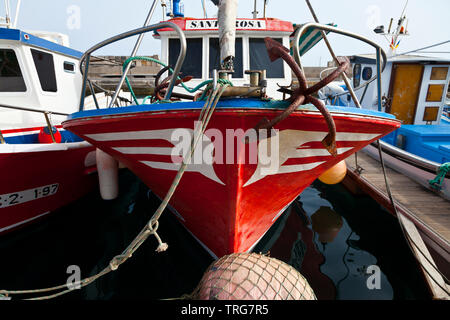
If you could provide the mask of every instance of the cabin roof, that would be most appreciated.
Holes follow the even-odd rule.
[[[79,51],[63,46],[57,43],[52,42],[22,31],[17,29],[0,28],[0,40],[11,40],[20,42],[24,44],[44,49],[65,55],[74,57],[80,59],[83,53]]]
[[[435,57],[424,56],[418,55],[405,55],[399,54],[401,55],[396,55],[388,58],[388,62],[427,62],[431,64],[442,63],[450,63],[450,59]],[[360,54],[358,55],[354,55],[349,58],[352,63],[376,64],[376,54]]]

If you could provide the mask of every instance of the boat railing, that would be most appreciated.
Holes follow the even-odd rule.
[[[386,54],[382,47],[373,41],[367,38],[352,32],[341,29],[327,25],[312,22],[310,23],[306,23],[296,30],[294,37],[294,57],[297,63],[301,66],[301,58],[299,49],[300,39],[301,36],[307,29],[312,28],[318,29],[322,31],[326,31],[342,35],[359,40],[368,44],[375,48],[376,52],[376,61],[377,71],[376,75],[371,78],[363,85],[357,88],[348,88],[348,90],[356,90],[362,88],[365,84],[366,86],[372,82],[377,79],[378,97],[378,110],[381,111],[381,74],[384,70],[386,66],[387,58]],[[347,91],[336,95],[336,97],[350,93]]]
[[[95,45],[86,51],[82,56],[80,62],[80,70],[83,75],[83,81],[80,102],[80,106],[79,110],[83,112],[84,106],[84,99],[86,92],[86,86],[91,84],[88,78],[89,64],[92,53],[106,46],[121,40],[134,36],[139,35],[140,37],[147,32],[154,31],[164,28],[168,28],[172,29],[177,33],[180,40],[180,53],[177,59],[177,61],[172,74],[172,78],[167,89],[164,99],[168,100],[170,98],[186,55],[187,46],[186,42],[186,38],[180,27],[171,22],[162,22],[160,23],[139,28],[122,33],[107,39]],[[118,95],[118,91],[125,80],[128,73],[129,68],[125,69],[114,94],[109,107],[114,105]]]
[[[0,108],[4,108],[17,110],[31,112],[39,113],[43,114],[48,128],[49,130],[52,141],[55,143],[56,141],[54,137],[52,128],[53,128],[50,117],[50,115],[54,114],[57,115],[67,116],[70,114],[65,113],[43,110],[32,108],[23,107],[15,106],[0,104]],[[6,142],[2,134],[1,129],[0,131],[0,144],[6,144]]]
[[[379,142],[382,150],[382,151],[393,157],[404,161],[405,162],[420,168],[420,169],[436,173],[441,168],[441,164],[424,158],[408,152],[402,149],[396,147],[385,142],[381,140],[376,140],[371,145],[377,148]],[[450,178],[450,173],[447,173],[445,177]]]

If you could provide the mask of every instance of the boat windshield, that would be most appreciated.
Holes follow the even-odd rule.
[[[213,78],[213,69],[220,70],[220,53],[219,38],[209,38],[209,78]],[[234,69],[233,78],[243,78],[243,55],[242,38],[236,38],[235,45],[235,57],[233,61],[234,65]]]
[[[37,50],[31,48],[31,52],[38,75],[40,81],[41,87],[43,91],[53,92],[57,92],[57,83],[56,79],[54,63],[52,54]]]
[[[195,78],[202,78],[202,63],[203,59],[202,48],[203,38],[190,38],[186,39],[187,45],[187,49],[186,54],[185,61],[181,69],[182,76],[192,76]],[[177,59],[180,52],[180,43],[179,39],[169,39],[169,65],[173,67],[176,65]]]
[[[24,80],[18,61],[17,57],[13,49],[0,49],[0,92],[26,92],[26,86]]]
[[[266,70],[266,78],[284,78],[284,67],[282,59],[278,59],[273,62],[270,61],[266,46],[263,38],[250,38],[249,41],[250,65],[250,70]],[[282,39],[273,39],[281,43],[282,43]]]

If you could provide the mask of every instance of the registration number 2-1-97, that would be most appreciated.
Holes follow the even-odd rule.
[[[58,191],[59,183],[48,185],[30,189],[17,192],[13,193],[5,194],[0,195],[0,209],[3,208],[23,203],[45,197],[50,196],[54,194]]]

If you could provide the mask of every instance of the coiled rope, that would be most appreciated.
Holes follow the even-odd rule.
[[[30,298],[24,300],[44,300],[58,297],[74,290],[74,288],[80,289],[90,284],[99,278],[113,271],[117,270],[120,265],[130,258],[133,254],[145,241],[150,235],[154,235],[158,242],[157,252],[162,252],[168,249],[168,244],[162,241],[157,232],[159,225],[158,220],[167,206],[179,183],[185,171],[187,166],[190,162],[193,154],[198,143],[202,138],[207,126],[219,100],[229,84],[219,84],[208,97],[199,115],[197,128],[194,128],[194,133],[191,142],[191,147],[180,167],[164,199],[147,224],[130,244],[123,252],[112,259],[107,267],[95,275],[70,284],[72,288],[68,288],[67,284],[41,289],[27,290],[0,290],[0,296],[9,297],[11,295],[34,294],[63,290],[54,294]]]
[[[139,56],[134,56],[136,57],[131,57],[125,60],[123,64],[123,70],[124,72],[128,64],[135,60],[146,61],[154,62],[166,68],[171,72],[174,70],[166,65],[166,64],[159,60],[151,57]],[[194,88],[190,88],[183,82],[180,83],[183,88],[189,93],[193,93],[208,85],[212,87],[213,80],[205,80],[195,87]],[[133,90],[131,84],[128,79],[128,77],[125,77],[126,84],[131,94],[136,105],[139,105],[138,99]],[[218,84],[227,84],[233,86],[231,81],[223,79],[218,79]],[[151,96],[144,97],[143,104],[151,97]],[[204,99],[207,90],[205,89],[201,99],[200,100]],[[177,80],[181,80],[181,78],[177,76]]]

